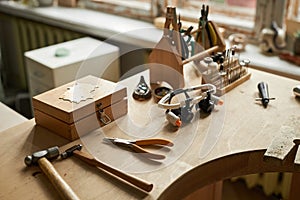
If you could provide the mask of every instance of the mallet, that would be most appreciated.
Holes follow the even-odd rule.
[[[74,192],[71,188],[63,179],[55,169],[51,163],[48,161],[51,160],[56,159],[60,155],[59,150],[60,149],[56,146],[50,148],[46,150],[42,150],[34,153],[30,156],[26,156],[24,161],[27,166],[38,165],[51,182],[53,185],[58,191],[62,198],[68,200],[79,200],[79,198]]]

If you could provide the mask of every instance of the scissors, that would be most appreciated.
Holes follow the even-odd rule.
[[[129,140],[118,138],[113,138],[105,137],[103,140],[106,142],[110,142],[114,144],[122,147],[126,147],[131,149],[132,150],[137,153],[142,153],[142,155],[146,157],[151,159],[155,159],[159,160],[160,159],[164,159],[165,157],[164,155],[153,153],[148,151],[141,147],[142,146],[157,146],[159,145],[168,146],[170,147],[174,145],[171,141],[165,139],[157,138],[153,138],[137,140]]]

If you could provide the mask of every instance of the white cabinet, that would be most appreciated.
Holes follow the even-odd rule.
[[[87,75],[92,75],[116,82],[118,81],[120,76],[119,57],[119,48],[113,45],[88,37],[82,38],[50,46],[26,52],[25,53],[25,59],[27,71],[30,95],[34,96],[53,88],[75,80]],[[56,55],[59,50],[65,52],[65,56],[58,56]]]

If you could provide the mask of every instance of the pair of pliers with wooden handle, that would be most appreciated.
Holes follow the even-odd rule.
[[[152,159],[158,159],[156,160],[165,159],[165,156],[160,154],[153,153],[148,151],[141,147],[148,146],[159,146],[157,145],[164,146],[168,146],[170,147],[174,145],[170,140],[158,138],[153,138],[137,140],[130,140],[118,138],[113,138],[105,137],[103,140],[107,142],[110,142],[114,144],[122,147],[126,147],[131,149],[132,150],[137,153],[141,153],[142,156]]]

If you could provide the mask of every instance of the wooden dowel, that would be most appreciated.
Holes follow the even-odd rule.
[[[56,170],[50,162],[44,157],[42,159],[41,157],[38,161],[39,166],[43,172],[48,178],[59,193],[61,195],[62,199],[69,200],[79,200],[79,198],[71,188],[63,179]]]
[[[188,63],[192,61],[197,59],[201,59],[205,57],[210,55],[212,52],[216,52],[219,48],[219,46],[214,46],[206,50],[194,55],[195,56],[191,56],[191,57],[184,60],[183,61],[182,63],[183,65]]]
[[[94,158],[89,154],[81,151],[76,150],[73,153],[74,156],[91,165],[94,166],[98,167],[122,179],[128,182],[145,191],[150,192],[153,188],[153,184],[151,183],[149,183],[139,178],[126,173],[100,161]]]

